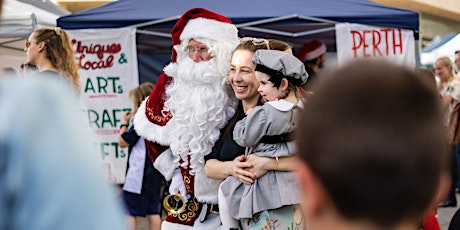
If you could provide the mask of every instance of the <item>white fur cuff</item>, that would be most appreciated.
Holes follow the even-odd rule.
[[[218,198],[217,198],[219,186],[222,181],[214,179],[207,177],[204,170],[202,170],[196,174],[194,178],[195,182],[194,183],[195,196],[199,202],[217,204],[218,202]]]
[[[165,177],[165,180],[170,181],[172,178],[173,173],[176,168],[175,165],[175,158],[172,154],[172,152],[170,148],[168,148],[168,149],[161,153],[156,159],[154,163],[154,167]]]
[[[149,120],[148,119],[145,113],[146,109],[146,104],[148,97],[141,103],[139,108],[134,117],[133,123],[137,134],[143,137],[147,140],[158,143],[164,146],[168,146],[170,144],[167,132],[167,125],[163,126],[156,125]]]

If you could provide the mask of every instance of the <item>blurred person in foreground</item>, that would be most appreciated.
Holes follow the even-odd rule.
[[[122,210],[108,181],[104,178],[101,166],[97,164],[97,153],[89,136],[89,130],[84,130],[85,124],[78,115],[80,114],[76,96],[70,93],[69,86],[52,78],[38,79],[0,78],[0,112],[3,116],[0,120],[0,175],[0,229],[17,230],[48,230],[52,229],[69,230],[100,230],[104,229],[119,230],[128,229],[122,214]],[[4,1],[0,0],[0,12]]]
[[[0,120],[0,175],[0,229],[17,230],[51,230],[55,229],[64,230],[118,230],[127,229],[120,202],[116,198],[114,189],[110,185],[103,172],[102,166],[98,164],[98,152],[95,148],[89,131],[85,126],[79,110],[77,98],[70,86],[52,77],[40,78],[5,78],[0,80],[0,112],[3,116]]]
[[[323,76],[322,80],[314,89],[315,94],[310,98],[300,118],[297,135],[300,161],[297,175],[300,181],[303,199],[302,209],[305,216],[306,230],[350,229],[413,230],[419,229],[420,221],[428,213],[447,195],[450,182],[448,159],[448,146],[444,127],[442,121],[443,116],[439,97],[433,86],[409,69],[384,62],[361,60]]]
[[[6,67],[2,69],[2,77],[18,77],[18,73],[17,72],[14,68],[10,67]]]

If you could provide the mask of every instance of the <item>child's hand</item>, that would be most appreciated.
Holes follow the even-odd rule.
[[[124,115],[123,113],[123,119],[122,117],[123,124],[129,124],[129,121],[131,117],[132,113],[129,111],[125,111]]]

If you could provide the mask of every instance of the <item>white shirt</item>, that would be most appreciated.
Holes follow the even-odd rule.
[[[128,161],[129,161],[129,167],[126,176],[124,185],[123,190],[134,193],[139,194],[141,193],[143,178],[145,162],[146,152],[145,142],[143,137],[140,137],[139,139],[133,147],[130,154]]]

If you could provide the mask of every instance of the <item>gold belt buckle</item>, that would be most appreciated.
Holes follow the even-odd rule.
[[[186,205],[186,203],[182,196],[177,194],[170,194],[164,198],[163,203],[164,208],[167,212],[172,214],[177,215],[185,211]]]
[[[219,215],[219,212],[217,211],[212,210],[214,209],[214,205],[216,204],[210,204],[210,206],[209,211],[210,209],[209,213],[216,215]]]

